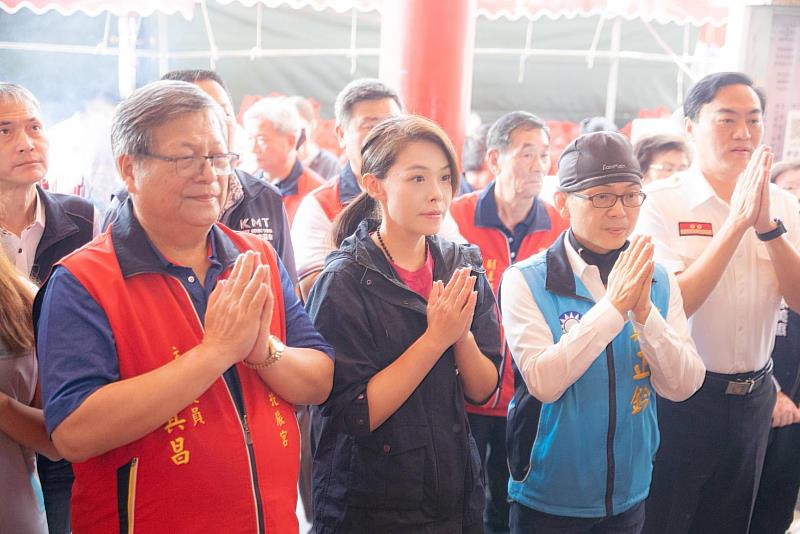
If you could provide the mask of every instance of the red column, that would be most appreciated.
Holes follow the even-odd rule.
[[[389,0],[382,3],[380,79],[396,88],[400,93],[408,112],[425,116],[435,121],[447,132],[460,156],[471,100],[473,53],[476,18],[476,0]]]

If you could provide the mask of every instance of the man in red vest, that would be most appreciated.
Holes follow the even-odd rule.
[[[281,193],[290,226],[300,203],[305,196],[325,182],[323,178],[311,169],[304,166],[298,156],[297,146],[302,128],[300,118],[294,105],[288,98],[265,98],[257,102],[245,112],[243,119],[245,129],[252,141],[252,150],[260,167],[256,175],[277,187]]]
[[[554,207],[537,198],[547,172],[550,167],[549,144],[549,132],[543,121],[533,114],[521,110],[505,114],[494,123],[488,132],[486,162],[495,179],[483,189],[464,195],[453,200],[450,211],[463,237],[480,248],[487,276],[497,296],[502,274],[510,264],[524,259],[550,246],[561,232],[568,227]],[[508,509],[507,496],[508,470],[506,460],[505,435],[507,407],[514,392],[514,379],[510,355],[507,349],[501,371],[501,387],[490,402],[480,407],[467,406],[471,430],[484,460],[489,494],[485,516],[486,532],[508,532]]]
[[[108,230],[58,264],[36,302],[37,342],[46,424],[56,447],[75,467],[72,503],[72,532],[266,532],[298,532],[295,512],[300,442],[293,405],[324,402],[332,386],[332,349],[314,329],[293,291],[291,282],[272,246],[252,235],[234,232],[217,222],[236,155],[227,152],[224,122],[218,105],[192,83],[162,80],[141,88],[117,108],[112,126],[112,145],[118,169],[130,195]]]

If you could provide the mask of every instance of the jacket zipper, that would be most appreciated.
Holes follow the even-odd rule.
[[[612,345],[609,343],[606,348],[606,355],[608,371],[609,389],[609,417],[606,449],[607,447],[607,473],[605,503],[606,515],[609,517],[613,515],[613,502],[615,471],[614,448],[614,440],[616,424],[616,380]]]
[[[241,427],[248,456],[248,462],[249,466],[254,503],[256,507],[256,516],[257,530],[259,534],[264,534],[264,530],[263,507],[259,488],[257,483],[258,479],[255,461],[252,437],[247,420],[247,415],[243,402],[240,410],[234,399],[227,381],[222,377],[223,383],[233,406],[237,414]],[[176,277],[169,275],[176,280],[183,291],[184,291],[197,320],[200,329],[204,332],[204,326],[191,302],[191,297],[186,289],[181,282]],[[233,366],[234,372],[236,372],[235,366]]]

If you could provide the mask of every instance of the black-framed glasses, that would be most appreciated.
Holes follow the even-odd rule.
[[[591,201],[593,207],[603,209],[612,208],[620,199],[624,207],[640,207],[643,203],[647,196],[644,192],[638,191],[636,192],[630,192],[620,195],[609,193],[599,193],[592,195],[585,195],[578,193],[572,193],[573,195],[583,199]]]
[[[208,161],[211,165],[212,172],[217,176],[224,176],[232,173],[234,167],[238,161],[240,156],[234,153],[228,153],[200,156],[171,157],[149,153],[145,153],[141,156],[174,163],[176,173],[179,177],[186,178],[195,176],[202,173],[205,162]]]

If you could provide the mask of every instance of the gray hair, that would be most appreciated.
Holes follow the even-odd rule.
[[[770,180],[774,184],[781,174],[790,171],[800,170],[800,159],[793,159],[791,160],[783,161],[775,164],[771,167]]]
[[[491,127],[487,135],[487,148],[504,152],[511,146],[511,136],[516,129],[521,128],[526,130],[541,129],[546,133],[549,139],[550,133],[544,121],[534,114],[524,111],[513,111],[501,116]]]
[[[9,100],[14,102],[23,103],[28,103],[38,110],[40,109],[40,105],[37,99],[29,90],[22,86],[11,82],[0,82],[0,101],[5,101]]]
[[[245,112],[243,118],[245,122],[252,121],[266,121],[277,131],[284,134],[289,135],[299,136],[302,125],[300,121],[300,117],[295,106],[286,97],[278,97],[276,98],[265,98],[258,101]]]
[[[353,106],[360,101],[380,100],[389,98],[394,100],[400,110],[403,110],[403,105],[399,95],[394,89],[379,80],[370,78],[362,78],[354,80],[347,84],[337,96],[334,107],[337,126],[342,126],[347,124],[351,118]]]
[[[155,81],[137,90],[129,97],[118,105],[113,118],[111,128],[111,144],[115,159],[125,155],[135,156],[150,153],[152,149],[152,130],[186,114],[198,113],[210,110],[218,122],[222,136],[227,141],[227,131],[221,109],[218,104],[196,86],[185,81]]]

